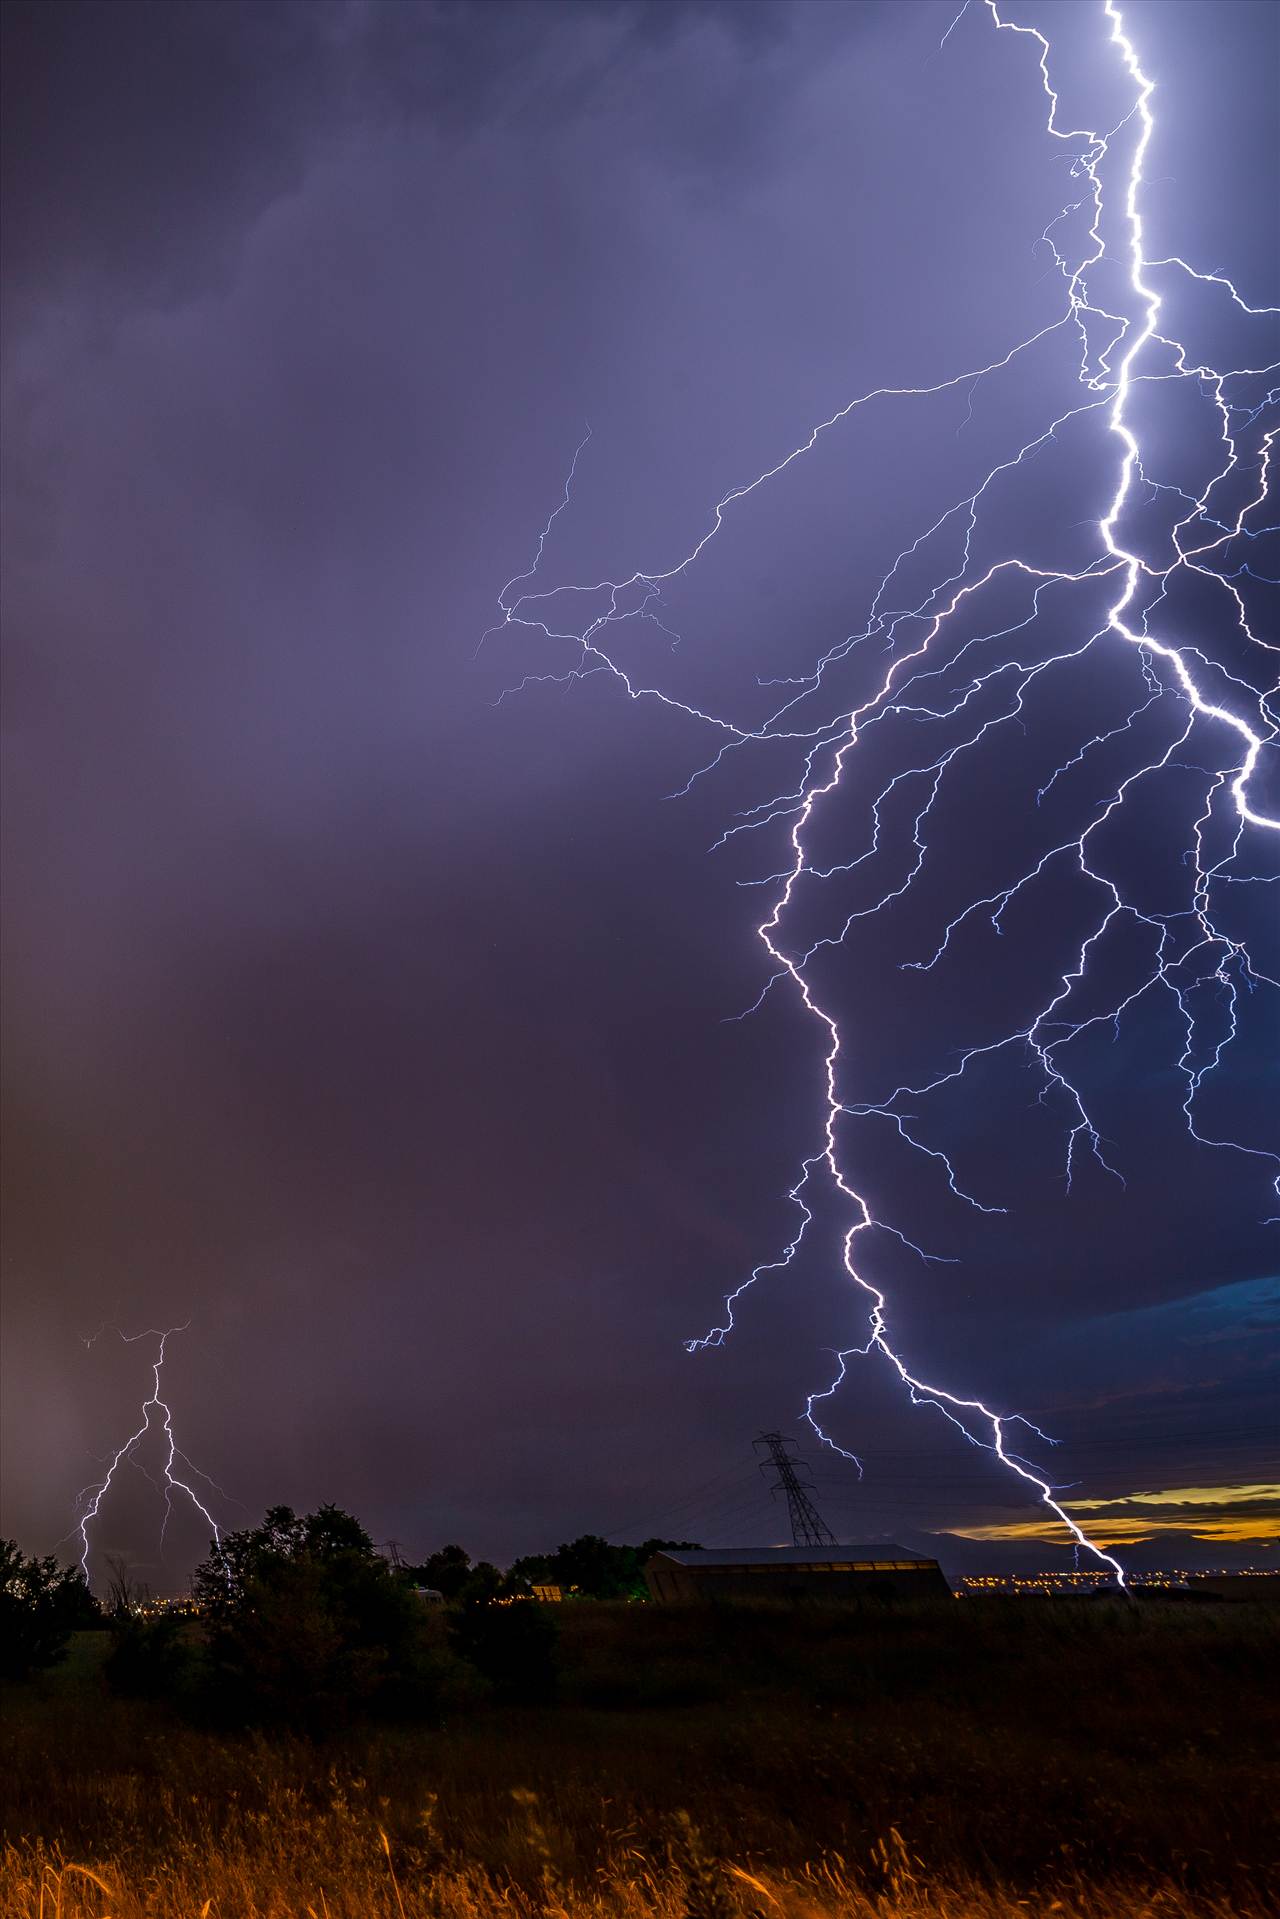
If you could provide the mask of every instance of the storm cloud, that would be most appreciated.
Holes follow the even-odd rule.
[[[1051,294],[1031,245],[1063,185],[1022,60],[971,23],[938,48],[954,7],[806,4],[383,4],[378,0],[10,5],[4,11],[6,1527],[42,1551],[67,1530],[73,1497],[147,1385],[139,1351],[95,1330],[189,1323],[168,1369],[184,1445],[246,1509],[335,1498],[417,1549],[453,1536],[497,1556],[662,1513],[694,1483],[735,1467],[760,1425],[786,1424],[830,1359],[830,1260],[765,1300],[724,1352],[686,1356],[727,1289],[779,1243],[797,1148],[811,1150],[813,1052],[784,1011],[727,1024],[760,990],[746,866],[707,858],[726,820],[723,791],[665,800],[708,755],[696,731],[590,686],[499,697],[544,662],[487,633],[504,579],[526,566],[587,422],[593,438],[556,567],[568,579],[678,556],[717,498],[859,389],[974,363],[1025,331]],[[923,1221],[964,1263],[900,1271],[904,1330],[979,1387],[1055,1412],[1102,1497],[1126,1491],[1143,1443],[1177,1486],[1207,1419],[1233,1435],[1212,1457],[1217,1478],[1256,1479],[1262,1412],[1234,1416],[1235,1361],[1178,1373],[1157,1408],[1146,1341],[1089,1342],[1099,1314],[1162,1309],[1271,1270],[1247,1167],[1199,1159],[1157,1108],[1173,1091],[1120,1049],[1114,1082],[1148,1146],[1128,1185],[1067,1204],[1056,1171],[984,1111],[966,1117],[979,1167],[1026,1195],[1001,1238],[943,1207]],[[961,395],[937,437],[918,414],[879,417],[784,505],[767,551],[751,526],[691,598],[675,672],[705,688],[731,649],[744,679],[807,662],[1007,419],[965,421]],[[1263,272],[1265,244],[1233,211],[1265,136],[1224,142],[1220,79],[1261,96],[1263,12],[1238,0],[1171,11],[1140,0],[1195,190],[1158,189],[1154,219],[1170,251],[1204,252],[1206,223]],[[847,1417],[884,1490],[847,1514],[854,1530],[1022,1513],[1011,1493],[868,1379]],[[102,1542],[148,1560],[154,1515],[143,1485]],[[1215,45],[1194,73],[1188,46],[1212,13]],[[1267,1107],[1261,1077],[1238,1089],[1251,1114]],[[768,1503],[731,1523],[768,1536]],[[203,1542],[179,1526],[178,1569]]]

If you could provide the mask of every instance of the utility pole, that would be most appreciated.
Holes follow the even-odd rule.
[[[778,1477],[771,1491],[785,1493],[793,1541],[796,1545],[822,1546],[839,1544],[809,1497],[811,1487],[799,1477],[804,1464],[790,1455],[785,1448],[796,1445],[793,1439],[776,1431],[761,1434],[753,1443],[753,1449],[767,1447],[770,1459],[760,1462],[761,1471],[775,1469]]]

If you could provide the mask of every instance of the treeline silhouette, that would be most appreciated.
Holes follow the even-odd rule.
[[[80,1572],[24,1557],[13,1542],[5,1542],[1,1602],[6,1675],[18,1679],[58,1662],[77,1628],[106,1626],[112,1641],[103,1669],[108,1686],[121,1696],[165,1700],[199,1721],[229,1725],[280,1725],[315,1733],[363,1718],[430,1720],[485,1699],[529,1705],[553,1698],[559,1677],[559,1634],[554,1611],[534,1602],[535,1586],[595,1600],[645,1599],[643,1565],[667,1540],[620,1547],[590,1534],[502,1570],[450,1543],[415,1565],[383,1556],[358,1518],[330,1503],[302,1517],[286,1506],[271,1507],[260,1525],[224,1534],[192,1576],[199,1616],[142,1607],[124,1572],[117,1568],[106,1607],[95,1602]],[[446,1606],[428,1603],[438,1593]]]
[[[564,1594],[603,1600],[645,1600],[648,1596],[643,1571],[646,1561],[659,1549],[698,1550],[694,1542],[649,1538],[637,1546],[615,1545],[597,1535],[584,1535],[550,1553],[518,1558],[505,1574],[485,1560],[474,1565],[462,1547],[448,1544],[417,1565],[404,1568],[424,1587],[439,1591],[447,1601],[527,1596],[537,1587],[556,1587]]]

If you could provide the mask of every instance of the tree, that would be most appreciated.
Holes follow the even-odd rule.
[[[128,1562],[120,1555],[108,1555],[106,1560],[108,1574],[106,1603],[103,1609],[108,1619],[114,1623],[136,1613],[140,1607],[149,1603],[151,1596],[147,1583],[134,1580]]]
[[[450,1604],[464,1604],[488,1601],[506,1593],[509,1581],[499,1568],[485,1560],[473,1563],[468,1553],[459,1545],[447,1544],[418,1565],[400,1567],[401,1576],[411,1584],[436,1590]]]
[[[416,1584],[439,1592],[445,1600],[452,1601],[459,1597],[470,1575],[472,1564],[469,1554],[458,1544],[448,1544],[431,1554],[421,1564],[403,1569],[406,1575]]]
[[[665,1549],[697,1550],[693,1543],[651,1539],[638,1546],[613,1545],[598,1535],[585,1535],[570,1543],[560,1545],[553,1554],[532,1556],[516,1561],[512,1568],[512,1579],[526,1586],[550,1584],[583,1597],[602,1599],[643,1599],[648,1596],[643,1571],[645,1563],[654,1552]]]
[[[0,1540],[0,1676],[22,1679],[63,1659],[72,1633],[101,1623],[98,1610],[80,1568],[64,1569],[52,1555],[42,1558],[25,1556],[14,1540]]]
[[[462,1604],[487,1604],[508,1593],[510,1583],[506,1575],[492,1562],[482,1560],[473,1564],[459,1595]]]
[[[257,1581],[270,1578],[285,1567],[300,1560],[336,1567],[357,1562],[373,1563],[391,1573],[377,1554],[371,1538],[358,1519],[329,1503],[302,1518],[285,1505],[268,1508],[261,1526],[224,1534],[195,1574],[195,1594],[212,1617],[219,1618],[242,1608],[247,1588]]]
[[[269,1509],[261,1526],[225,1535],[197,1570],[194,1587],[209,1620],[209,1661],[216,1685],[214,1697],[228,1712],[245,1719],[288,1719],[316,1730],[366,1710],[385,1711],[431,1705],[438,1690],[440,1660],[427,1641],[427,1613],[401,1574],[380,1557],[364,1527],[350,1515],[329,1504],[302,1518],[285,1506]]]

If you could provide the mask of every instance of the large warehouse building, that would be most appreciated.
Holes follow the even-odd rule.
[[[781,1599],[790,1601],[853,1600],[874,1596],[889,1599],[922,1599],[948,1596],[950,1590],[937,1561],[884,1542],[861,1544],[659,1551],[645,1564],[645,1577],[652,1600],[671,1603],[722,1599]]]

